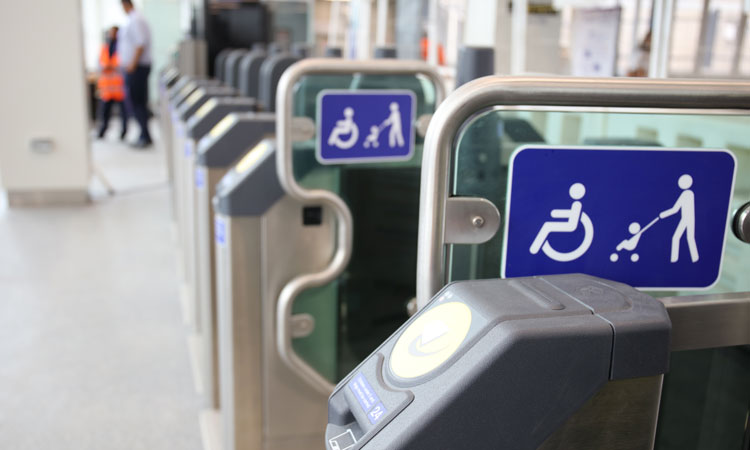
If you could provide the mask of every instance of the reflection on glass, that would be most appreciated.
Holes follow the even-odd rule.
[[[677,352],[672,353],[669,374],[665,376],[656,439],[655,450],[748,449],[748,436],[747,419],[750,412],[750,349],[745,346]]]

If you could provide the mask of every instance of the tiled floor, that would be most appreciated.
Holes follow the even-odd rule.
[[[117,192],[108,197],[98,181],[92,182],[93,203],[86,207],[0,210],[0,449],[18,450],[201,449],[198,419],[199,401],[194,389],[178,295],[176,252],[170,214],[164,154],[159,147],[146,151],[131,150],[117,140],[117,130],[112,130],[107,140],[94,142],[93,151],[97,167]]]

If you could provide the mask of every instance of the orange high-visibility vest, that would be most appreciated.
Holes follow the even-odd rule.
[[[98,85],[99,97],[104,101],[123,101],[125,97],[124,84],[124,80],[119,68],[119,59],[116,52],[110,57],[108,44],[103,44],[100,56],[100,62],[101,72],[98,81]]]
[[[422,55],[422,59],[426,61],[428,58],[429,47],[430,41],[425,37],[423,37],[420,43]],[[437,49],[438,57],[438,65],[445,65],[445,58],[444,49],[442,45],[438,43]]]

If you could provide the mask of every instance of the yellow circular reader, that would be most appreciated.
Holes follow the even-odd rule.
[[[470,328],[472,320],[471,310],[464,303],[452,302],[437,306],[426,312],[414,321],[403,333],[396,343],[390,358],[390,365],[394,374],[400,378],[411,379],[420,377],[436,369],[446,361],[455,353],[466,338]]]

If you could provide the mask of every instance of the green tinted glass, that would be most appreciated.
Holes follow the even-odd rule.
[[[298,184],[307,189],[324,189],[340,196],[348,205],[353,217],[353,250],[351,260],[344,273],[331,283],[302,293],[296,301],[293,313],[307,313],[313,315],[317,324],[313,335],[293,341],[295,351],[317,370],[334,382],[345,376],[408,318],[406,305],[415,295],[415,282],[420,172],[423,138],[417,134],[415,154],[409,161],[399,162],[329,165],[319,164],[315,156],[315,139],[295,143],[293,147],[294,174]],[[295,87],[293,110],[295,115],[317,120],[317,97],[320,92],[327,89],[365,90],[370,89],[407,89],[415,93],[417,100],[417,118],[435,111],[436,89],[425,77],[410,75],[315,75],[303,77]]]
[[[690,351],[673,352],[670,362],[670,373],[665,376],[656,439],[655,450],[747,449],[750,442],[750,431],[748,427],[748,415],[750,411],[750,349],[744,346]]]

